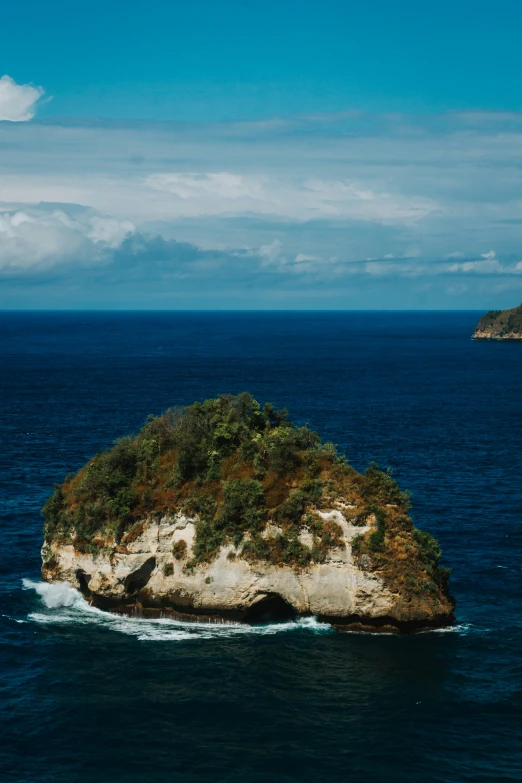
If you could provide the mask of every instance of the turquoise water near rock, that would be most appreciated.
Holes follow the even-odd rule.
[[[473,342],[469,337],[480,313],[5,313],[0,313],[0,520],[2,541],[0,563],[0,779],[20,783],[132,783],[174,781],[346,781],[422,783],[521,781],[522,777],[522,449],[522,345]],[[337,633],[314,620],[258,627],[196,625],[115,617],[89,607],[74,590],[40,583],[41,506],[53,485],[119,436],[138,430],[148,413],[222,393],[245,391],[289,409],[295,422],[310,424],[337,445],[360,470],[372,459],[394,469],[398,483],[414,492],[414,523],[439,537],[457,604],[457,624],[451,629],[405,637]]]

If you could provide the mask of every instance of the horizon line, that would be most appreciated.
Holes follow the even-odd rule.
[[[194,308],[190,309],[144,308],[68,308],[0,308],[0,314],[29,313],[140,313],[173,313],[186,314],[195,313],[199,314],[206,313],[240,313],[244,314],[251,313],[318,313],[322,314],[333,313],[410,313],[483,312],[486,308],[404,308],[398,309],[384,308],[318,309],[277,308],[273,309],[261,308],[241,309],[237,308],[221,309]]]

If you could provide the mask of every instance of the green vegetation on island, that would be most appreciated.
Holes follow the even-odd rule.
[[[353,541],[354,556],[368,570],[375,570],[393,590],[407,593],[445,593],[449,570],[439,566],[440,549],[434,537],[415,528],[408,514],[410,495],[400,489],[389,473],[372,463],[362,475],[350,466],[331,443],[323,443],[318,434],[306,426],[293,426],[286,410],[278,410],[269,402],[262,407],[248,392],[236,396],[225,395],[183,408],[170,409],[158,417],[150,416],[139,434],[119,439],[111,449],[94,457],[75,475],[68,475],[44,506],[46,542],[73,543],[76,552],[95,552],[134,540],[139,535],[147,518],[174,515],[181,511],[198,519],[192,555],[185,567],[190,570],[213,559],[223,545],[234,544],[228,556],[301,568],[324,561],[328,551],[342,543],[340,525],[321,516],[320,509],[339,507],[352,523],[366,528]],[[179,540],[172,551],[173,559],[182,560],[186,554],[186,543]],[[309,545],[302,543],[302,529],[306,529]]]
[[[473,335],[473,339],[522,339],[522,305],[511,309],[503,310],[492,310],[482,317],[475,328]]]

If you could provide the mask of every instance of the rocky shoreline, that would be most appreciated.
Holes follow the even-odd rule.
[[[522,340],[522,333],[512,332],[506,333],[501,335],[499,334],[493,334],[486,331],[479,330],[477,329],[473,334],[473,340],[492,340],[513,341]]]
[[[370,519],[368,525],[354,524],[361,509],[352,509],[350,515],[336,503],[337,507],[320,512],[328,518],[334,518],[342,531],[338,547],[333,547],[324,562],[300,568],[259,562],[250,563],[231,545],[222,548],[212,562],[190,567],[197,520],[181,513],[174,517],[141,520],[141,533],[135,538],[117,545],[99,542],[99,551],[94,554],[77,552],[73,543],[46,543],[42,550],[42,574],[45,581],[66,582],[78,589],[89,602],[103,610],[142,617],[168,617],[182,621],[207,623],[240,622],[252,624],[296,619],[300,617],[314,616],[339,630],[403,633],[451,625],[454,620],[452,599],[439,593],[404,597],[389,589],[378,573],[371,571],[371,562],[367,555],[355,556],[352,549],[353,539],[375,530],[375,519]],[[186,543],[183,557],[172,562],[172,550],[181,539]],[[305,541],[308,531],[303,527],[300,534]]]

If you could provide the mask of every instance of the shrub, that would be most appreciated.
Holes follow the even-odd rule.
[[[268,450],[269,466],[276,474],[281,475],[294,472],[298,468],[301,463],[298,441],[294,430],[289,427],[281,427],[273,433],[275,434],[268,443]]]
[[[181,539],[174,543],[172,550],[173,555],[175,559],[179,560],[183,559],[186,555],[187,551],[187,546],[186,541]]]
[[[401,491],[396,482],[393,480],[391,470],[385,471],[381,470],[375,462],[371,462],[364,474],[364,481],[361,488],[361,495],[366,501],[385,505],[387,504],[399,506],[407,511],[411,504],[411,493]]]
[[[437,583],[442,590],[445,591],[449,588],[449,579],[452,572],[452,568],[437,566],[436,573],[435,571],[434,577]]]
[[[287,520],[294,523],[298,522],[302,517],[305,511],[306,505],[308,498],[307,494],[302,490],[293,490],[287,499],[280,507],[277,513],[277,517],[279,521],[283,521]]]
[[[323,483],[315,478],[311,478],[304,481],[301,486],[302,491],[306,494],[309,500],[314,503],[319,503],[322,497],[323,489]]]
[[[351,549],[354,554],[359,554],[361,551],[363,546],[364,536],[360,534],[354,536],[351,542]]]
[[[232,525],[245,520],[245,518],[257,518],[258,509],[263,505],[264,499],[264,493],[262,484],[258,480],[252,479],[232,479],[227,481],[222,481],[223,501],[223,515],[226,519],[227,523]]]
[[[45,537],[53,535],[56,531],[64,531],[67,526],[66,500],[61,486],[56,483],[53,494],[48,499],[43,507],[42,512],[46,518],[45,527]]]
[[[259,534],[254,534],[249,540],[244,543],[241,555],[247,559],[258,560],[271,560],[271,550],[266,540]]]
[[[416,529],[414,531],[414,538],[417,544],[419,553],[426,570],[429,575],[434,574],[438,566],[438,562],[441,556],[441,549],[436,539],[427,532]]]
[[[383,548],[385,538],[386,516],[386,512],[378,507],[372,506],[368,508],[368,513],[372,513],[376,516],[377,529],[371,532],[368,538],[370,550],[377,551]]]
[[[323,523],[321,533],[320,533],[322,545],[329,549],[343,545],[342,544],[342,529],[335,521],[325,521]]]
[[[273,548],[272,557],[276,562],[287,565],[291,565],[306,566],[311,560],[311,553],[310,549],[302,544],[296,536],[288,537],[284,534],[278,536],[272,540],[272,546]]]

